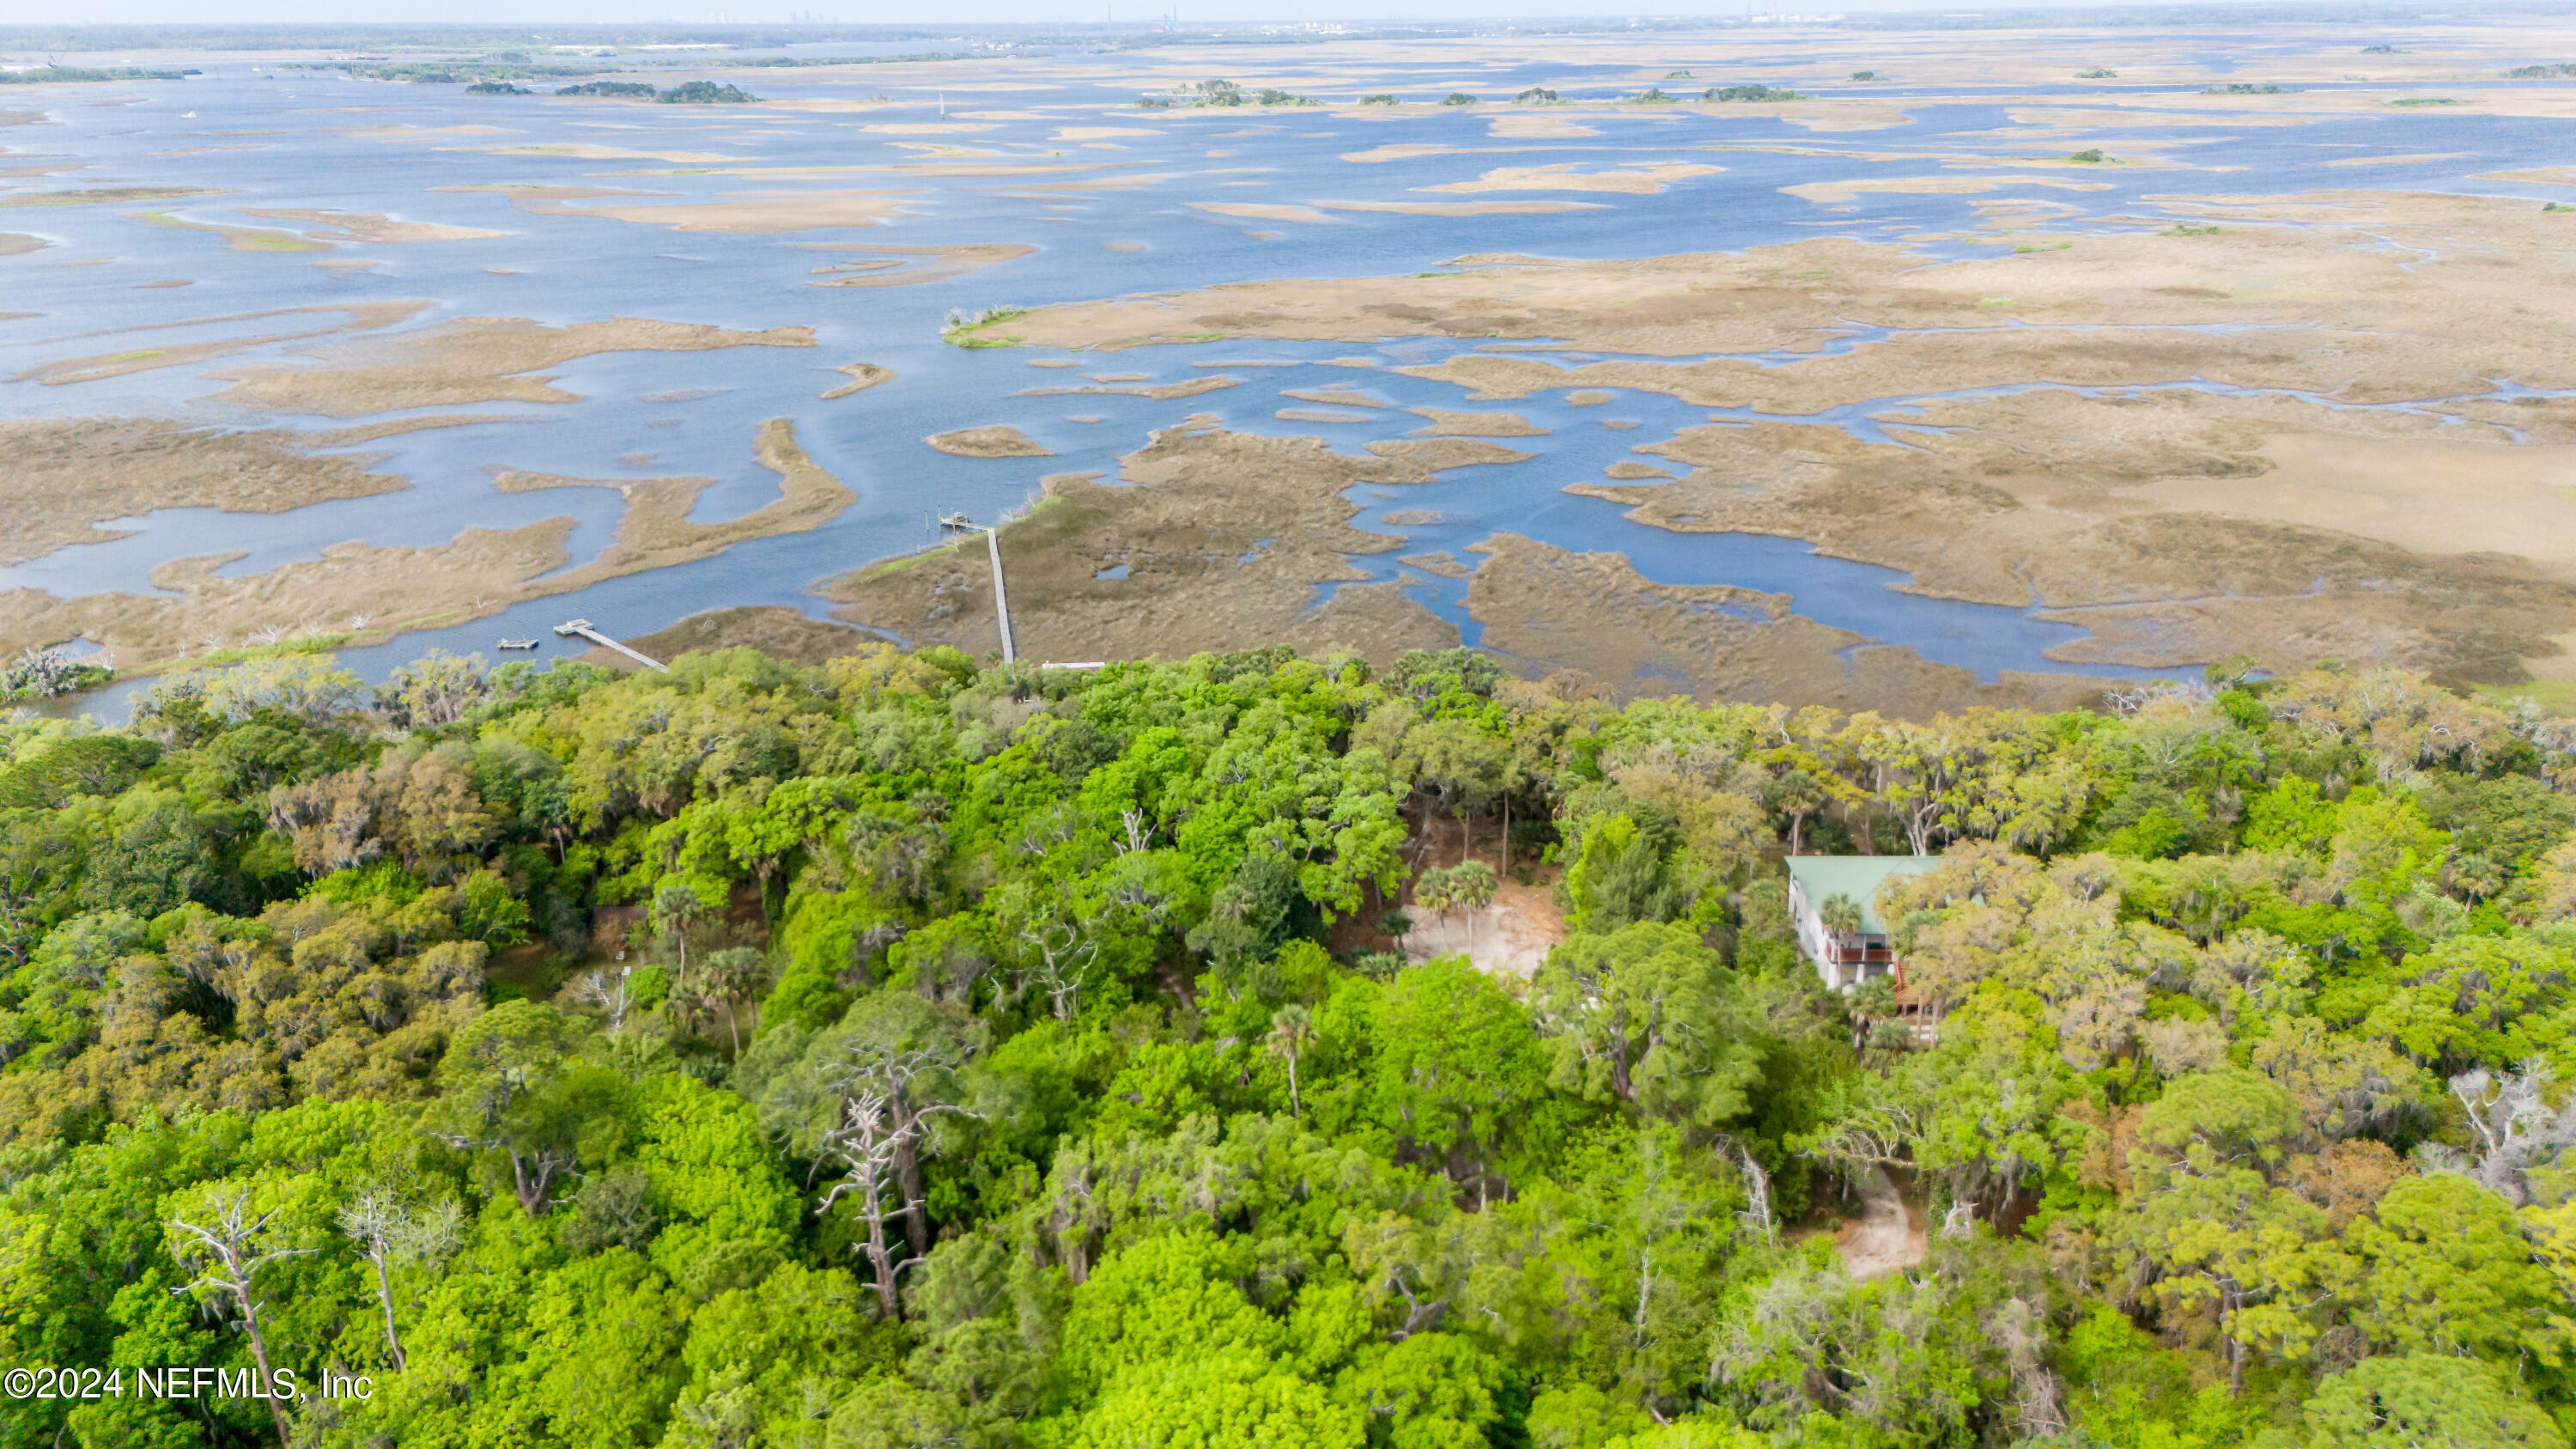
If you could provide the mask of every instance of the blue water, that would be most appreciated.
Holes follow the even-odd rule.
[[[1755,106],[1577,115],[1596,136],[1532,140],[1490,134],[1499,104],[1435,114],[1137,110],[1131,56],[1050,55],[1043,86],[1004,86],[975,64],[825,79],[783,68],[728,77],[782,104],[892,98],[865,110],[722,109],[567,103],[220,63],[194,80],[0,94],[0,109],[43,108],[44,124],[0,128],[0,165],[78,168],[0,181],[7,192],[173,183],[224,190],[222,196],[0,212],[0,230],[39,233],[57,245],[0,260],[0,311],[38,314],[0,322],[0,379],[52,361],[186,342],[307,330],[337,319],[311,314],[228,321],[245,313],[414,298],[434,301],[407,329],[464,317],[525,317],[556,325],[627,315],[746,328],[812,326],[817,347],[599,355],[550,372],[575,404],[475,404],[440,410],[509,420],[398,436],[358,448],[408,487],[270,516],[174,508],[116,524],[131,537],[75,547],[0,573],[0,588],[152,592],[152,571],[177,557],[238,552],[226,575],[256,574],[348,540],[412,546],[569,516],[576,564],[610,541],[622,503],[612,488],[497,494],[490,473],[505,468],[600,480],[708,476],[695,517],[710,522],[758,508],[776,489],[751,452],[760,420],[789,417],[807,451],[860,495],[834,524],[344,655],[372,676],[433,646],[476,651],[577,615],[637,635],[710,607],[778,603],[823,616],[810,585],[925,542],[939,511],[992,517],[1026,501],[1047,472],[1117,472],[1117,457],[1193,413],[1270,436],[1321,436],[1346,453],[1423,425],[1403,407],[1513,412],[1553,432],[1505,443],[1539,455],[1522,465],[1462,468],[1426,485],[1357,488],[1358,527],[1405,536],[1404,547],[1356,560],[1377,579],[1396,579],[1474,638],[1462,583],[1402,567],[1399,554],[1445,551],[1472,567],[1472,545],[1499,532],[1625,555],[1651,580],[1786,592],[1796,612],[1975,671],[2068,668],[2047,656],[2081,631],[2016,610],[1905,594],[1903,574],[1821,556],[1795,539],[1663,532],[1563,490],[1682,428],[1757,416],[1624,392],[1609,407],[1571,408],[1560,391],[1497,404],[1391,371],[1476,351],[1474,341],[1389,335],[1373,346],[1230,343],[1075,356],[1076,368],[1038,370],[1025,350],[960,350],[938,340],[948,310],[1072,301],[1282,276],[1374,276],[1424,270],[1478,251],[1607,258],[1754,246],[1835,234],[1873,240],[1966,228],[1975,202],[2026,196],[2081,208],[2032,225],[2080,230],[2109,215],[2154,216],[2153,194],[2397,185],[2576,199],[2576,189],[2477,181],[2477,173],[2563,161],[2564,123],[2413,111],[2273,127],[2193,121],[2103,136],[2112,151],[2170,140],[2176,160],[2241,170],[2107,169],[2061,174],[2108,190],[1868,195],[1827,209],[1778,189],[1824,178],[1924,175],[1932,163],[1863,159],[1909,149],[2001,157],[2056,154],[2095,140],[2013,138],[2011,88],[1911,104],[1907,125],[1863,132],[1809,132]],[[904,192],[905,213],[875,226],[747,236],[515,210],[505,194],[455,189],[503,182],[620,188],[683,203],[744,193],[856,190]],[[224,360],[66,386],[0,380],[5,415],[190,414],[215,424],[324,428],[368,420],[250,414],[214,401],[230,367],[311,360],[344,344],[329,338],[272,344]],[[152,226],[147,210],[213,224],[289,227],[241,211],[327,208],[505,231],[486,240],[348,246],[312,255],[233,252],[214,234]],[[1486,50],[1427,46],[1365,85],[1425,100],[1463,86],[1493,99],[1542,83],[1573,100],[1635,93],[1640,66],[1493,65]],[[1498,167],[1684,160],[1726,168],[1659,193],[1421,193]],[[945,280],[876,289],[810,285],[859,247],[1029,243],[1035,254]],[[1469,219],[1335,211],[1326,225],[1219,216],[1187,203],[1567,199],[1599,209]],[[1856,86],[1784,35],[1776,64],[1694,64],[1687,36],[1666,47],[1697,87],[1756,80],[1824,93],[1904,99],[1905,84]],[[1020,395],[1101,373],[1177,381],[1213,370],[1242,385],[1185,399]],[[956,459],[919,444],[926,433],[1015,424],[1059,456],[1033,460]],[[714,163],[491,154],[485,147],[553,143],[722,154],[770,174],[709,175]],[[1342,383],[1392,405],[1351,424],[1282,421],[1276,412],[1322,405],[1280,396]],[[1936,392],[1871,400],[1803,418],[1902,445],[1904,406]],[[896,379],[842,401],[818,400],[858,360],[894,368]],[[2318,170],[2328,158],[2446,152],[2460,159]],[[1077,167],[1027,176],[926,174],[952,163]],[[1872,345],[1882,335],[1858,326],[1817,341],[1827,353]],[[1351,162],[1385,145],[1429,145],[1463,152]],[[2106,106],[2148,88],[2114,81],[2038,92],[2092,90]],[[1391,511],[1436,511],[1451,522],[1388,526]],[[1921,244],[1936,257],[1988,254],[1963,240]],[[1328,68],[1309,53],[1278,62],[1301,75]],[[1149,133],[1066,137],[1067,126]],[[1813,352],[1748,357],[1776,367]],[[992,154],[943,159],[939,144]],[[2257,80],[2261,53],[2234,57]]]

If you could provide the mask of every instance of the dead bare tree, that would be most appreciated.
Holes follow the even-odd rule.
[[[1033,988],[1046,994],[1052,1014],[1061,1022],[1070,1024],[1079,1007],[1079,999],[1098,957],[1098,940],[1082,938],[1073,927],[1061,922],[1047,922],[1030,928],[1022,937],[1037,958],[1017,974],[1016,987],[1024,992]]]
[[[2528,1200],[2523,1170],[2576,1143],[2576,1097],[2554,1110],[2546,1103],[2547,1088],[2553,1075],[2547,1063],[2535,1057],[2498,1078],[2483,1067],[2450,1078],[2449,1087],[2465,1109],[2466,1120],[2479,1139],[2480,1153],[2476,1159],[2434,1143],[2418,1150],[2427,1168],[2465,1174],[2518,1205]]]
[[[1945,1212],[1939,1235],[1945,1240],[1965,1240],[1973,1237],[1976,1219],[1975,1202],[1965,1198],[1955,1198]]]
[[[1403,1324],[1389,1333],[1389,1341],[1400,1342],[1415,1333],[1436,1330],[1448,1313],[1450,1302],[1445,1296],[1426,1302],[1421,1300],[1409,1278],[1408,1270],[1403,1265],[1389,1265],[1382,1283],[1405,1301],[1406,1313]]]
[[[383,1318],[387,1349],[398,1372],[408,1369],[398,1333],[388,1272],[407,1213],[394,1194],[377,1188],[362,1191],[339,1215],[340,1230],[357,1244],[361,1255],[373,1267]]]
[[[210,1226],[175,1217],[169,1222],[172,1256],[195,1278],[172,1292],[179,1296],[216,1295],[215,1304],[229,1300],[250,1342],[281,1449],[291,1449],[289,1432],[259,1321],[261,1303],[255,1292],[255,1276],[265,1265],[317,1251],[277,1244],[269,1228],[276,1212],[251,1216],[248,1189],[237,1189],[227,1198],[216,1200]]]
[[[2016,1295],[1984,1313],[1981,1323],[1989,1343],[2003,1354],[2015,1388],[2019,1434],[2026,1440],[2048,1439],[2065,1432],[2069,1425],[2060,1383],[2043,1360],[2047,1339],[2046,1316],[2026,1299]]]
[[[826,1147],[843,1165],[844,1175],[825,1195],[816,1211],[828,1211],[841,1196],[854,1194],[868,1232],[860,1252],[869,1260],[882,1310],[889,1319],[901,1316],[897,1289],[900,1276],[927,1256],[918,1223],[924,1206],[917,1169],[906,1173],[930,1118],[940,1115],[975,1116],[962,1105],[942,1102],[909,1103],[903,1089],[930,1072],[944,1071],[948,1065],[931,1052],[914,1050],[855,1064],[836,1086],[841,1096],[839,1115],[826,1140]],[[899,1215],[908,1220],[907,1256],[898,1258],[888,1233],[888,1222]]]
[[[597,1007],[606,1018],[612,1035],[622,1033],[627,1013],[630,1008],[629,978],[635,967],[630,963],[621,963],[613,967],[596,968],[576,980],[575,985],[579,998]]]
[[[1744,1142],[1722,1135],[1712,1147],[1722,1160],[1730,1155],[1740,1170],[1745,1183],[1748,1206],[1738,1217],[1744,1224],[1759,1231],[1766,1242],[1776,1241],[1776,1226],[1771,1204],[1771,1179]]]
[[[407,1368],[407,1359],[398,1335],[390,1273],[395,1266],[419,1264],[433,1266],[446,1262],[462,1245],[465,1237],[462,1207],[453,1199],[444,1199],[424,1210],[408,1206],[397,1191],[380,1185],[366,1188],[337,1216],[340,1230],[357,1244],[361,1255],[373,1268],[383,1317],[387,1347],[397,1372]]]

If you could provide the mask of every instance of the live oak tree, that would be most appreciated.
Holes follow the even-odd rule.
[[[509,1191],[527,1218],[538,1218],[546,1209],[561,1178],[578,1164],[584,1131],[618,1087],[613,1077],[577,1059],[583,1028],[549,1007],[519,1000],[501,1004],[459,1032],[440,1066],[445,1089],[439,1105],[438,1134],[450,1146],[506,1165]]]
[[[430,659],[375,691],[314,656],[162,680],[124,732],[58,720],[0,720],[0,1349],[7,1362],[371,1372],[370,1401],[20,1401],[8,1443],[652,1446],[1221,1443],[1738,1449],[1777,1438],[1838,1445],[2557,1443],[2576,1391],[2576,1121],[2563,1086],[2576,947],[2576,731],[2378,669],[2140,684],[2090,712],[1915,719],[1655,699],[1515,679],[1472,650],[1366,662],[1273,650],[1066,674],[876,645],[808,669],[742,650],[690,654],[645,675]],[[1878,893],[1925,1030],[1871,1032],[1871,1001],[1825,991],[1793,939],[1780,854],[1910,852],[1940,857]],[[1366,932],[1409,892],[1420,912],[1565,909],[1570,928],[1533,979],[1374,952]],[[1887,1168],[1937,1230],[1919,1261],[1862,1282],[1841,1269],[1830,1226],[1844,1169]]]
[[[1752,1023],[1731,970],[1686,927],[1639,921],[1608,935],[1578,934],[1556,948],[1534,982],[1536,1003],[1555,1057],[1554,1084],[1590,1097],[1614,1096],[1655,1115],[1704,1127],[1719,1125],[1741,1114],[1759,1070]]]

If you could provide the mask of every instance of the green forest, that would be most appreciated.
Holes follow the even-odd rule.
[[[733,649],[637,674],[428,656],[370,687],[326,655],[276,656],[159,681],[121,729],[18,714],[0,744],[0,1366],[62,1372],[0,1402],[7,1445],[911,1449],[1753,1449],[1757,1446],[2567,1446],[2576,1414],[2576,727],[2381,670],[2143,684],[2090,713],[1980,712],[1919,722],[1810,709],[1610,699],[1573,681],[1523,681],[1469,650],[1369,664],[1276,650],[1068,673],[883,646],[807,668]],[[1938,856],[1877,894],[1907,981],[1829,992],[1792,935],[1786,855]],[[1402,948],[1500,898],[1564,935],[1529,976]],[[1910,1204],[1906,1260],[1857,1277],[1847,1258],[1872,1185]],[[246,1392],[171,1394],[166,1370],[211,1366]]]

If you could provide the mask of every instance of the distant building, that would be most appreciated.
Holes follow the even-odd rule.
[[[1888,927],[1878,914],[1875,899],[1879,886],[1891,876],[1921,874],[1941,864],[1936,856],[1791,856],[1787,862],[1789,874],[1788,905],[1802,949],[1829,989],[1847,990],[1867,980],[1892,976],[1902,988],[1902,964],[1890,945]],[[1838,896],[1847,897],[1858,907],[1859,930],[1844,932],[1829,929],[1824,919],[1825,904]]]

